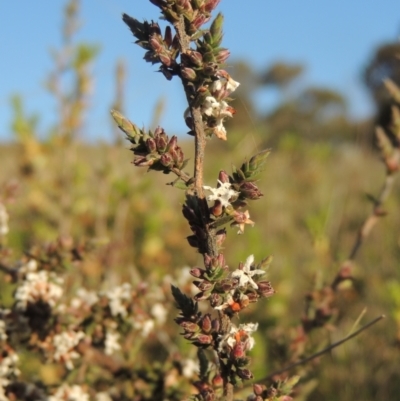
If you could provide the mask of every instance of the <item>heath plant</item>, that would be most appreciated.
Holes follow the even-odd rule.
[[[330,284],[319,288],[307,295],[305,312],[291,345],[292,355],[286,353],[288,365],[273,373],[265,372],[265,377],[254,384],[250,357],[258,322],[248,321],[243,311],[273,296],[275,291],[267,276],[272,257],[268,255],[258,261],[251,253],[242,260],[231,260],[231,255],[223,253],[228,235],[240,235],[245,242],[247,229],[256,225],[251,216],[250,202],[263,197],[257,182],[271,152],[267,149],[251,155],[228,173],[222,165],[213,182],[204,182],[206,146],[230,139],[224,123],[236,113],[230,103],[239,83],[228,73],[226,63],[231,52],[222,46],[223,15],[213,15],[220,0],[150,0],[161,12],[164,28],[154,21],[140,21],[124,13],[123,18],[139,45],[145,50],[144,60],[156,66],[167,80],[180,79],[189,106],[182,113],[194,146],[194,172],[187,172],[188,161],[176,136],[169,136],[160,126],[153,130],[141,129],[115,109],[110,113],[130,143],[134,166],[172,176],[169,186],[182,192],[182,214],[188,225],[187,243],[201,256],[202,266],[190,268],[188,276],[183,270],[170,278],[175,284],[171,286],[167,279],[159,283],[147,281],[138,275],[128,282],[105,282],[102,289],[92,290],[74,276],[74,272],[93,263],[94,241],[75,241],[66,234],[43,246],[31,246],[17,262],[7,244],[11,219],[6,208],[13,202],[15,189],[11,184],[0,191],[0,270],[5,283],[0,301],[0,401],[29,400],[65,401],[188,400],[204,401],[223,400],[290,401],[300,376],[288,375],[295,367],[321,355],[375,323],[379,317],[353,334],[308,358],[304,358],[304,347],[311,331],[334,323],[337,315],[337,295],[344,285],[353,282],[353,263],[358,250],[380,217],[384,215],[383,204],[391,191],[400,160],[400,113],[394,106],[391,141],[382,129],[376,131],[387,173],[382,193],[373,202],[373,211],[362,226],[347,261],[343,263]],[[172,312],[184,342],[170,341],[165,324]],[[62,132],[60,143],[67,145],[81,128],[81,118],[74,118],[76,125]],[[159,333],[158,339],[168,350],[159,361],[154,356],[161,350],[151,343],[150,334]],[[185,356],[185,350],[176,348],[176,343],[195,349],[196,361]],[[389,81],[387,85],[395,100],[400,99],[399,89]],[[83,107],[80,100],[84,90],[78,86],[73,101]],[[71,0],[69,10],[72,17],[76,15],[76,1]],[[95,54],[81,49],[83,62]],[[89,76],[83,68],[79,81],[84,84]],[[149,360],[139,360],[144,348]],[[69,103],[64,99],[60,106],[66,107]],[[190,292],[191,282],[197,290]]]

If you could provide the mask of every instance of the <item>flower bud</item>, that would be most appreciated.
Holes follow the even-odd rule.
[[[222,298],[219,294],[215,293],[212,293],[210,297],[210,305],[214,308],[222,304]]]
[[[206,0],[206,3],[204,5],[204,10],[209,13],[210,13],[216,8],[220,1],[221,0]]]
[[[183,67],[181,70],[181,74],[183,78],[189,81],[195,81],[197,78],[196,72],[191,68],[187,67]]]
[[[178,324],[186,331],[184,332],[189,332],[193,333],[199,331],[199,326],[195,323],[187,321],[185,321]]]
[[[218,217],[223,214],[223,208],[222,204],[219,200],[215,200],[215,201],[214,205],[210,208],[210,211],[213,216]]]
[[[197,338],[197,342],[203,345],[208,345],[212,343],[212,336],[210,335],[200,334]]]
[[[255,184],[251,182],[243,182],[240,186],[239,190],[244,197],[248,199],[254,200],[258,199],[264,195],[262,193]]]
[[[199,14],[192,22],[190,27],[192,32],[194,33],[196,31],[211,18],[209,17],[207,17],[203,14]]]
[[[169,54],[165,52],[161,52],[163,53],[158,54],[160,60],[162,64],[166,67],[170,67],[172,63],[172,60]]]
[[[164,134],[156,135],[155,133],[155,140],[157,149],[158,150],[156,151],[163,152],[166,150],[167,144],[168,137]]]
[[[245,357],[245,353],[243,345],[239,342],[235,344],[231,352],[231,355],[232,359],[238,359],[243,358]]]
[[[253,391],[255,395],[262,395],[262,394],[264,390],[264,386],[261,385],[256,383],[257,384],[253,384]]]
[[[201,53],[196,51],[190,50],[187,53],[189,59],[194,66],[199,67],[201,66],[203,61],[203,57]]]
[[[212,328],[212,323],[211,319],[210,314],[205,314],[201,322],[201,328],[204,333],[210,333]]]
[[[268,297],[272,296],[275,292],[270,282],[268,281],[262,281],[257,283],[258,287],[258,292],[264,297]]]
[[[219,332],[220,328],[220,323],[219,319],[213,319],[212,322],[212,330],[217,333]]]
[[[161,164],[166,167],[168,167],[172,165],[173,163],[172,157],[167,153],[165,153],[161,156],[160,160]]]
[[[146,145],[149,152],[152,153],[156,151],[156,143],[154,139],[152,138],[148,138],[146,141]]]
[[[177,145],[177,138],[174,134],[174,136],[172,136],[168,143],[167,147],[167,151],[170,151],[171,149],[175,149]]]
[[[212,382],[213,386],[217,388],[221,388],[223,385],[223,379],[221,375],[217,374],[217,376],[216,374],[212,380]]]
[[[248,369],[244,368],[245,369],[238,369],[237,372],[238,376],[244,380],[248,380],[253,378],[253,376],[252,372]]]
[[[191,269],[190,272],[191,275],[196,278],[202,278],[205,272],[205,270],[201,269],[196,267],[196,268]]]
[[[163,46],[160,43],[158,39],[154,34],[149,40],[149,43],[153,50],[158,54],[163,50]]]
[[[210,282],[206,280],[202,280],[197,286],[194,281],[194,284],[202,291],[208,291],[212,289],[213,289],[214,286],[215,285]]]
[[[219,173],[218,178],[218,180],[222,183],[229,183],[229,175],[223,170],[222,169]]]
[[[141,167],[150,166],[154,164],[154,159],[151,158],[149,159],[148,160],[146,156],[135,156],[133,163],[136,166]]]
[[[215,56],[215,61],[220,64],[221,64],[225,63],[227,59],[228,59],[230,55],[230,51],[227,49],[222,49],[222,50],[218,52]]]

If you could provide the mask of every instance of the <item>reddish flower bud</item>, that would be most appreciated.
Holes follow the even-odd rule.
[[[196,51],[189,50],[187,53],[189,59],[194,66],[199,67],[201,66],[203,61],[203,57],[201,53]]]
[[[149,43],[153,50],[158,54],[163,50],[163,46],[162,45],[159,41],[159,38],[155,35],[154,35],[149,39]]]
[[[210,305],[214,308],[222,304],[223,301],[221,296],[215,293],[212,293],[210,297]]]
[[[208,345],[212,343],[212,336],[210,335],[200,334],[197,338],[197,342],[203,345]]]
[[[217,388],[221,388],[223,385],[223,379],[221,375],[217,374],[217,376],[216,374],[212,380],[212,382],[213,386]]]
[[[258,287],[258,292],[264,297],[268,297],[272,296],[275,292],[270,282],[268,281],[262,281],[257,283]]]
[[[244,380],[248,380],[253,378],[253,376],[252,372],[248,369],[244,368],[245,369],[238,369],[237,372],[238,376]]]
[[[230,55],[230,51],[227,49],[222,49],[222,50],[218,52],[218,53],[215,57],[215,61],[220,64],[223,64],[228,59]]]
[[[202,291],[208,291],[212,289],[213,289],[214,286],[215,285],[210,282],[206,280],[202,280],[198,285],[194,284]]]
[[[204,14],[200,14],[192,21],[191,26],[191,31],[195,32],[196,31],[204,24],[210,19],[210,17],[206,17]]]
[[[154,164],[154,159],[147,159],[147,157],[145,156],[135,156],[133,163],[136,167],[137,166],[141,167],[150,166]]]
[[[210,209],[211,214],[216,217],[219,217],[223,212],[223,208],[222,203],[218,200],[216,200],[214,204]]]
[[[219,173],[218,178],[218,180],[222,182],[223,183],[229,183],[229,175],[223,170],[222,169]]]
[[[261,192],[255,184],[251,182],[244,182],[240,185],[239,190],[244,197],[248,199],[254,200],[258,199],[264,195]]]
[[[255,395],[262,395],[263,392],[265,388],[266,387],[259,384],[253,384],[253,391]]]
[[[154,139],[152,138],[148,138],[146,141],[146,145],[149,152],[152,153],[156,151],[156,143]]]
[[[185,321],[178,324],[186,331],[184,332],[189,332],[193,333],[199,331],[199,326],[195,323],[187,321]]]
[[[204,10],[209,13],[210,13],[216,8],[220,1],[221,0],[206,0],[205,4],[204,5]]]
[[[231,355],[232,359],[238,359],[243,358],[245,357],[245,353],[244,348],[242,343],[239,342],[235,344],[231,352]]]
[[[170,67],[172,63],[172,60],[169,54],[165,52],[161,52],[163,53],[158,54],[160,60],[162,64],[166,67]]]
[[[191,275],[196,278],[202,278],[205,272],[205,270],[201,269],[196,267],[196,268],[191,269],[190,272]]]
[[[212,322],[212,329],[213,331],[218,333],[220,329],[220,323],[219,319],[213,319]]]
[[[212,323],[210,314],[205,314],[201,322],[201,328],[204,333],[210,333],[212,328]]]
[[[171,166],[173,163],[172,157],[167,153],[166,153],[162,155],[160,159],[161,164],[167,167]]]
[[[175,149],[177,145],[177,138],[174,134],[174,136],[172,136],[168,143],[167,147],[167,151],[170,151],[171,149]]]
[[[164,152],[167,147],[167,140],[166,135],[159,135],[155,136],[155,143],[156,141],[157,150],[160,152]]]
[[[181,74],[183,78],[189,81],[195,81],[197,78],[196,72],[191,68],[187,67],[183,67],[181,70]]]

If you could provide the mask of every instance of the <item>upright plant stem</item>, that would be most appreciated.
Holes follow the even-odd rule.
[[[193,121],[193,130],[195,134],[195,150],[194,173],[194,185],[196,194],[203,208],[203,219],[205,227],[206,237],[205,243],[207,252],[206,252],[209,256],[216,257],[218,254],[218,250],[215,238],[215,230],[208,226],[208,208],[205,199],[203,187],[204,181],[204,163],[206,142],[206,138],[200,106],[194,106],[195,95],[192,92],[187,80],[181,77],[189,107]],[[175,23],[175,28],[178,34],[181,51],[184,54],[190,50],[190,39],[185,30],[184,18],[181,15],[179,22]]]

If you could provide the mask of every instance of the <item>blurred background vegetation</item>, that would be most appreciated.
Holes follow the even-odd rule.
[[[332,279],[341,263],[347,258],[360,225],[371,209],[366,193],[377,194],[386,173],[374,146],[374,128],[377,123],[388,130],[391,102],[381,80],[388,77],[400,85],[400,43],[386,43],[379,47],[363,72],[365,83],[376,105],[376,113],[363,121],[354,121],[348,116],[346,98],[332,88],[311,86],[298,92],[296,82],[304,72],[305,66],[278,61],[257,72],[243,60],[232,61],[230,73],[241,85],[235,96],[236,115],[227,128],[229,141],[224,143],[213,140],[208,147],[206,183],[214,185],[218,171],[240,163],[243,158],[267,147],[273,150],[260,184],[264,197],[261,201],[250,205],[251,217],[257,224],[240,236],[229,228],[225,256],[232,265],[253,253],[258,260],[272,253],[275,257],[269,275],[277,294],[257,309],[249,308],[245,320],[260,322],[253,362],[254,371],[261,377],[280,366],[276,347],[288,343],[303,311],[304,294]],[[47,87],[59,105],[57,123],[49,132],[37,132],[37,116],[25,114],[22,98],[17,94],[12,98],[13,120],[10,128],[14,141],[0,144],[0,193],[10,216],[10,231],[6,244],[14,253],[1,256],[11,260],[34,245],[48,243],[61,236],[71,236],[77,240],[90,240],[96,245],[92,253],[73,274],[76,281],[93,288],[106,279],[121,281],[138,277],[149,282],[160,283],[167,274],[178,277],[184,267],[199,265],[201,261],[184,239],[190,233],[180,212],[183,193],[166,185],[168,178],[134,168],[122,134],[115,130],[109,143],[87,143],[83,138],[94,78],[90,68],[99,53],[98,45],[76,42],[78,11],[77,2],[71,1],[66,9],[63,31],[63,47],[52,53],[54,68],[47,80]],[[326,356],[304,373],[299,400],[396,400],[400,392],[399,348],[400,340],[400,215],[399,210],[400,188],[397,184],[386,206],[387,214],[368,238],[357,260],[357,290],[345,293],[342,300],[346,313],[340,314],[338,327],[320,331],[309,345],[308,354],[327,344],[345,336],[365,307],[369,318],[385,313],[387,320]],[[253,94],[261,88],[279,90],[280,101],[276,109],[256,112]],[[111,107],[124,111],[124,85],[126,72],[123,61],[117,61],[115,69],[115,98],[109,100]],[[158,122],[168,100],[161,100],[154,112],[154,126]],[[177,345],[184,344],[171,318],[169,330]],[[191,137],[181,137],[186,156],[193,154]],[[68,91],[61,83],[69,79]]]

